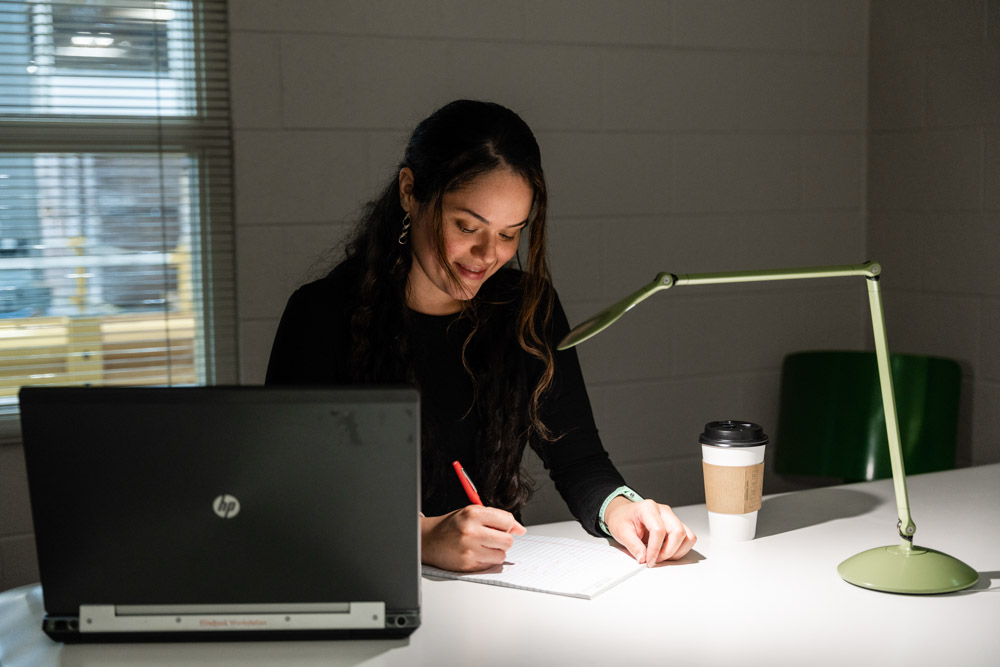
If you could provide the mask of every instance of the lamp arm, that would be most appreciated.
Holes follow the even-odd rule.
[[[881,299],[881,292],[878,276],[868,278],[868,291],[876,354],[887,433],[888,443],[899,522],[897,526],[901,540],[900,546],[908,550],[911,546],[916,527],[910,515],[900,434],[894,394],[884,315]]]
[[[676,279],[676,285],[694,285],[736,283],[815,278],[825,278],[855,276],[861,276],[872,278],[880,275],[881,267],[877,262],[868,262],[861,265],[845,265],[803,268],[693,274],[677,274]]]
[[[653,281],[574,328],[559,344],[557,349],[562,350],[576,345],[590,338],[609,326],[637,304],[661,290],[676,286],[735,283],[834,277],[863,276],[867,281],[876,353],[899,522],[898,527],[902,548],[908,550],[912,545],[915,526],[910,515],[896,408],[894,397],[885,326],[879,284],[881,265],[870,261],[865,264],[783,269],[693,274],[659,273]]]

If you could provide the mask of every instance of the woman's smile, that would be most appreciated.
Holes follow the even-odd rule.
[[[481,280],[485,277],[487,269],[484,267],[480,269],[474,269],[460,262],[456,262],[455,265],[458,269],[459,274],[463,277],[472,280],[477,281]]]

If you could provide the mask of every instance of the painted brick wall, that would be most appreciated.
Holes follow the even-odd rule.
[[[539,138],[551,193],[551,259],[557,287],[572,321],[578,321],[650,280],[660,269],[678,273],[846,263],[864,260],[868,109],[868,0],[514,0],[503,2],[383,0],[232,0],[230,9],[237,208],[238,289],[243,383],[262,382],[273,331],[288,294],[336,260],[335,246],[366,199],[391,175],[412,125],[439,105],[458,97],[492,98],[522,113]],[[675,289],[643,304],[618,325],[579,350],[604,442],[631,484],[647,495],[675,505],[702,501],[697,434],[707,420],[731,417],[754,419],[773,429],[777,416],[778,368],[785,352],[813,347],[863,347],[868,339],[864,286],[836,281],[825,283]],[[0,445],[0,590],[37,580],[22,454],[17,443]],[[524,518],[535,522],[569,517],[550,485],[543,485]],[[975,325],[981,334],[1000,329],[996,299]],[[993,184],[998,172],[995,130],[988,134]],[[995,381],[1000,373],[995,356],[982,362]],[[765,491],[783,490],[780,480],[769,475]]]
[[[963,371],[959,464],[981,464],[1000,461],[1000,273],[997,258],[1000,251],[1000,0],[957,0],[950,2],[872,0],[871,11],[869,138],[868,247],[886,265],[885,290],[892,290],[892,301],[885,302],[893,350],[951,357],[959,360]]]
[[[325,251],[342,235],[362,203],[391,176],[409,129],[434,108],[457,97],[489,98],[516,109],[536,131],[550,188],[551,259],[555,281],[572,322],[580,320],[649,281],[660,269],[678,273],[861,262],[865,257],[868,2],[693,0],[466,2],[417,3],[391,0],[349,2],[237,0],[231,10],[243,381],[261,382],[276,322],[289,292],[337,257]],[[603,439],[628,480],[642,492],[674,505],[702,501],[697,435],[707,420],[735,417],[776,424],[778,369],[785,352],[814,347],[862,347],[866,341],[864,285],[828,284],[678,289],[650,301],[579,351]],[[536,521],[569,516],[549,485],[544,487],[525,517]],[[783,488],[772,476],[768,491]]]

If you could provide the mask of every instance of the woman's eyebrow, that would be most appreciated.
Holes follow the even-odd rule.
[[[486,224],[492,226],[491,222],[477,213],[469,209],[463,207],[459,207],[458,210],[466,213]],[[525,220],[506,227],[508,229],[519,228],[525,226],[528,222],[526,218]]]

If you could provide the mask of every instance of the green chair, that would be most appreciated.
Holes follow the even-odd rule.
[[[782,366],[779,419],[775,439],[775,472],[785,475],[838,478],[849,482],[892,477],[875,352],[857,351],[811,351],[792,354],[786,357]],[[905,470],[908,475],[955,468],[961,370],[958,363],[950,359],[901,354],[890,356]]]

